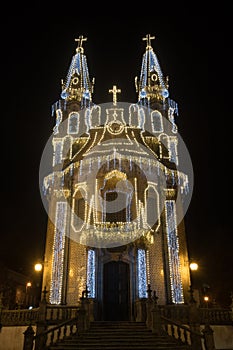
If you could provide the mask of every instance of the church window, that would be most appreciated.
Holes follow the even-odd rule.
[[[77,134],[79,131],[79,113],[75,112],[71,113],[70,114],[68,120],[68,134]]]
[[[178,161],[177,148],[177,142],[174,140],[170,140],[170,148],[169,146],[170,152],[169,151],[170,155],[170,159],[172,163],[173,162],[177,165],[178,165]]]
[[[60,141],[55,141],[53,144],[54,149],[53,160],[53,166],[54,166],[61,163],[62,159],[62,142]]]
[[[159,214],[158,199],[158,195],[154,187],[149,186],[146,191],[146,206],[147,220],[147,224],[152,228],[157,221],[159,217],[160,213]]]
[[[159,111],[153,111],[151,114],[152,127],[152,131],[155,132],[163,132],[163,128],[162,115]]]
[[[162,134],[159,139],[160,139],[160,158],[164,158],[169,159],[169,140],[167,135],[166,134]]]
[[[75,231],[76,232],[81,230],[83,226],[86,221],[86,201],[84,197],[83,198],[84,192],[84,190],[82,189],[76,192],[73,198],[72,219],[72,224],[73,228]]]
[[[70,136],[66,136],[63,141],[63,145],[62,150],[63,159],[68,159],[66,158],[70,159],[72,151],[72,143],[71,138]]]

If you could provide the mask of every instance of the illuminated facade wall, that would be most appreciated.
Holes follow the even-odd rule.
[[[52,304],[78,304],[83,291],[88,288],[89,292],[88,297],[97,300],[100,305],[103,301],[104,264],[110,261],[122,261],[128,264],[130,273],[129,289],[131,311],[136,300],[147,298],[148,283],[156,293],[160,304],[171,303],[178,304],[186,302],[189,285],[189,273],[185,229],[178,228],[176,213],[176,199],[179,190],[185,194],[188,189],[188,179],[186,175],[177,171],[179,161],[176,119],[177,109],[176,103],[168,97],[168,85],[162,74],[157,58],[149,43],[143,58],[140,78],[137,84],[138,102],[124,106],[116,102],[116,95],[113,96],[113,103],[105,109],[92,103],[93,86],[89,78],[87,63],[82,46],[78,46],[62,88],[61,99],[52,106],[52,113],[55,118],[52,143],[53,155],[51,162],[53,170],[44,180],[44,192],[50,199],[50,217],[53,222],[48,225],[46,248],[43,286],[49,287],[49,299]],[[121,187],[119,192],[125,202],[125,207],[116,214],[112,214],[108,207],[107,198],[114,198],[119,182]],[[105,237],[114,240],[117,235],[125,238],[112,250],[97,244],[98,239]],[[112,140],[103,148],[97,148],[105,140]],[[151,155],[147,159],[144,155],[146,150]]]

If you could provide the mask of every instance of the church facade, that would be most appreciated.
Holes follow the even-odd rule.
[[[91,299],[95,306],[95,319],[100,320],[135,320],[137,316],[137,305],[148,297],[148,285],[157,294],[159,304],[183,304],[189,302],[190,274],[184,219],[183,198],[188,194],[189,180],[188,175],[179,170],[180,157],[178,131],[175,118],[178,112],[176,102],[169,97],[168,78],[164,77],[157,57],[151,44],[152,37],[148,34],[145,38],[145,51],[142,57],[141,73],[139,78],[134,80],[138,99],[133,103],[125,103],[117,101],[120,90],[114,85],[109,91],[113,96],[113,102],[99,105],[94,102],[94,79],[90,79],[87,58],[84,52],[83,43],[87,39],[81,36],[77,39],[78,45],[75,53],[72,58],[66,78],[62,82],[60,99],[51,107],[55,120],[51,142],[51,170],[43,179],[43,192],[48,204],[48,221],[44,260],[43,285],[48,291],[48,301],[52,304],[77,305],[83,295]]]

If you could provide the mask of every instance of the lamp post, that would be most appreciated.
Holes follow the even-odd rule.
[[[190,301],[191,303],[195,303],[196,301],[194,297],[194,291],[193,276],[192,277],[193,272],[197,271],[198,269],[198,264],[196,262],[192,261],[189,265],[190,271],[190,285],[191,283],[190,288]]]
[[[38,305],[41,299],[41,295],[42,283],[42,278],[43,264],[41,262],[37,262],[36,264],[35,262],[34,268],[35,272],[39,274],[39,282],[37,282],[37,290],[40,290],[37,293],[37,301]]]

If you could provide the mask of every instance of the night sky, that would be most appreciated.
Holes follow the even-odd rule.
[[[181,16],[175,19],[172,15],[131,18],[99,17],[95,20],[71,14],[63,17],[41,17],[8,15],[8,25],[3,25],[2,32],[1,82],[2,88],[1,100],[2,134],[2,184],[1,188],[2,206],[0,261],[9,267],[25,273],[31,273],[35,260],[43,258],[47,220],[47,215],[40,196],[39,183],[39,169],[41,156],[46,143],[52,132],[55,120],[51,115],[51,105],[60,98],[60,80],[65,78],[77,45],[74,39],[81,35],[87,36],[88,40],[84,45],[91,78],[95,76],[95,86],[93,101],[98,104],[112,101],[108,91],[114,84],[122,90],[118,100],[126,102],[136,102],[137,98],[133,79],[140,74],[142,56],[145,51],[145,43],[141,39],[148,33],[157,37],[151,43],[159,60],[164,76],[168,75],[170,84],[170,97],[178,103],[179,114],[176,120],[179,132],[188,148],[192,161],[194,173],[194,186],[192,199],[185,217],[189,255],[199,263],[199,269],[194,278],[197,285],[208,284],[213,295],[220,302],[229,302],[228,296],[233,287],[233,279],[232,228],[230,224],[230,208],[226,194],[228,183],[224,158],[228,150],[226,139],[219,141],[221,120],[219,113],[220,105],[222,111],[226,108],[221,98],[222,92],[213,89],[215,82],[211,73],[211,55],[214,51],[209,36],[209,25],[207,16]],[[216,78],[218,83],[217,73],[215,69]]]

